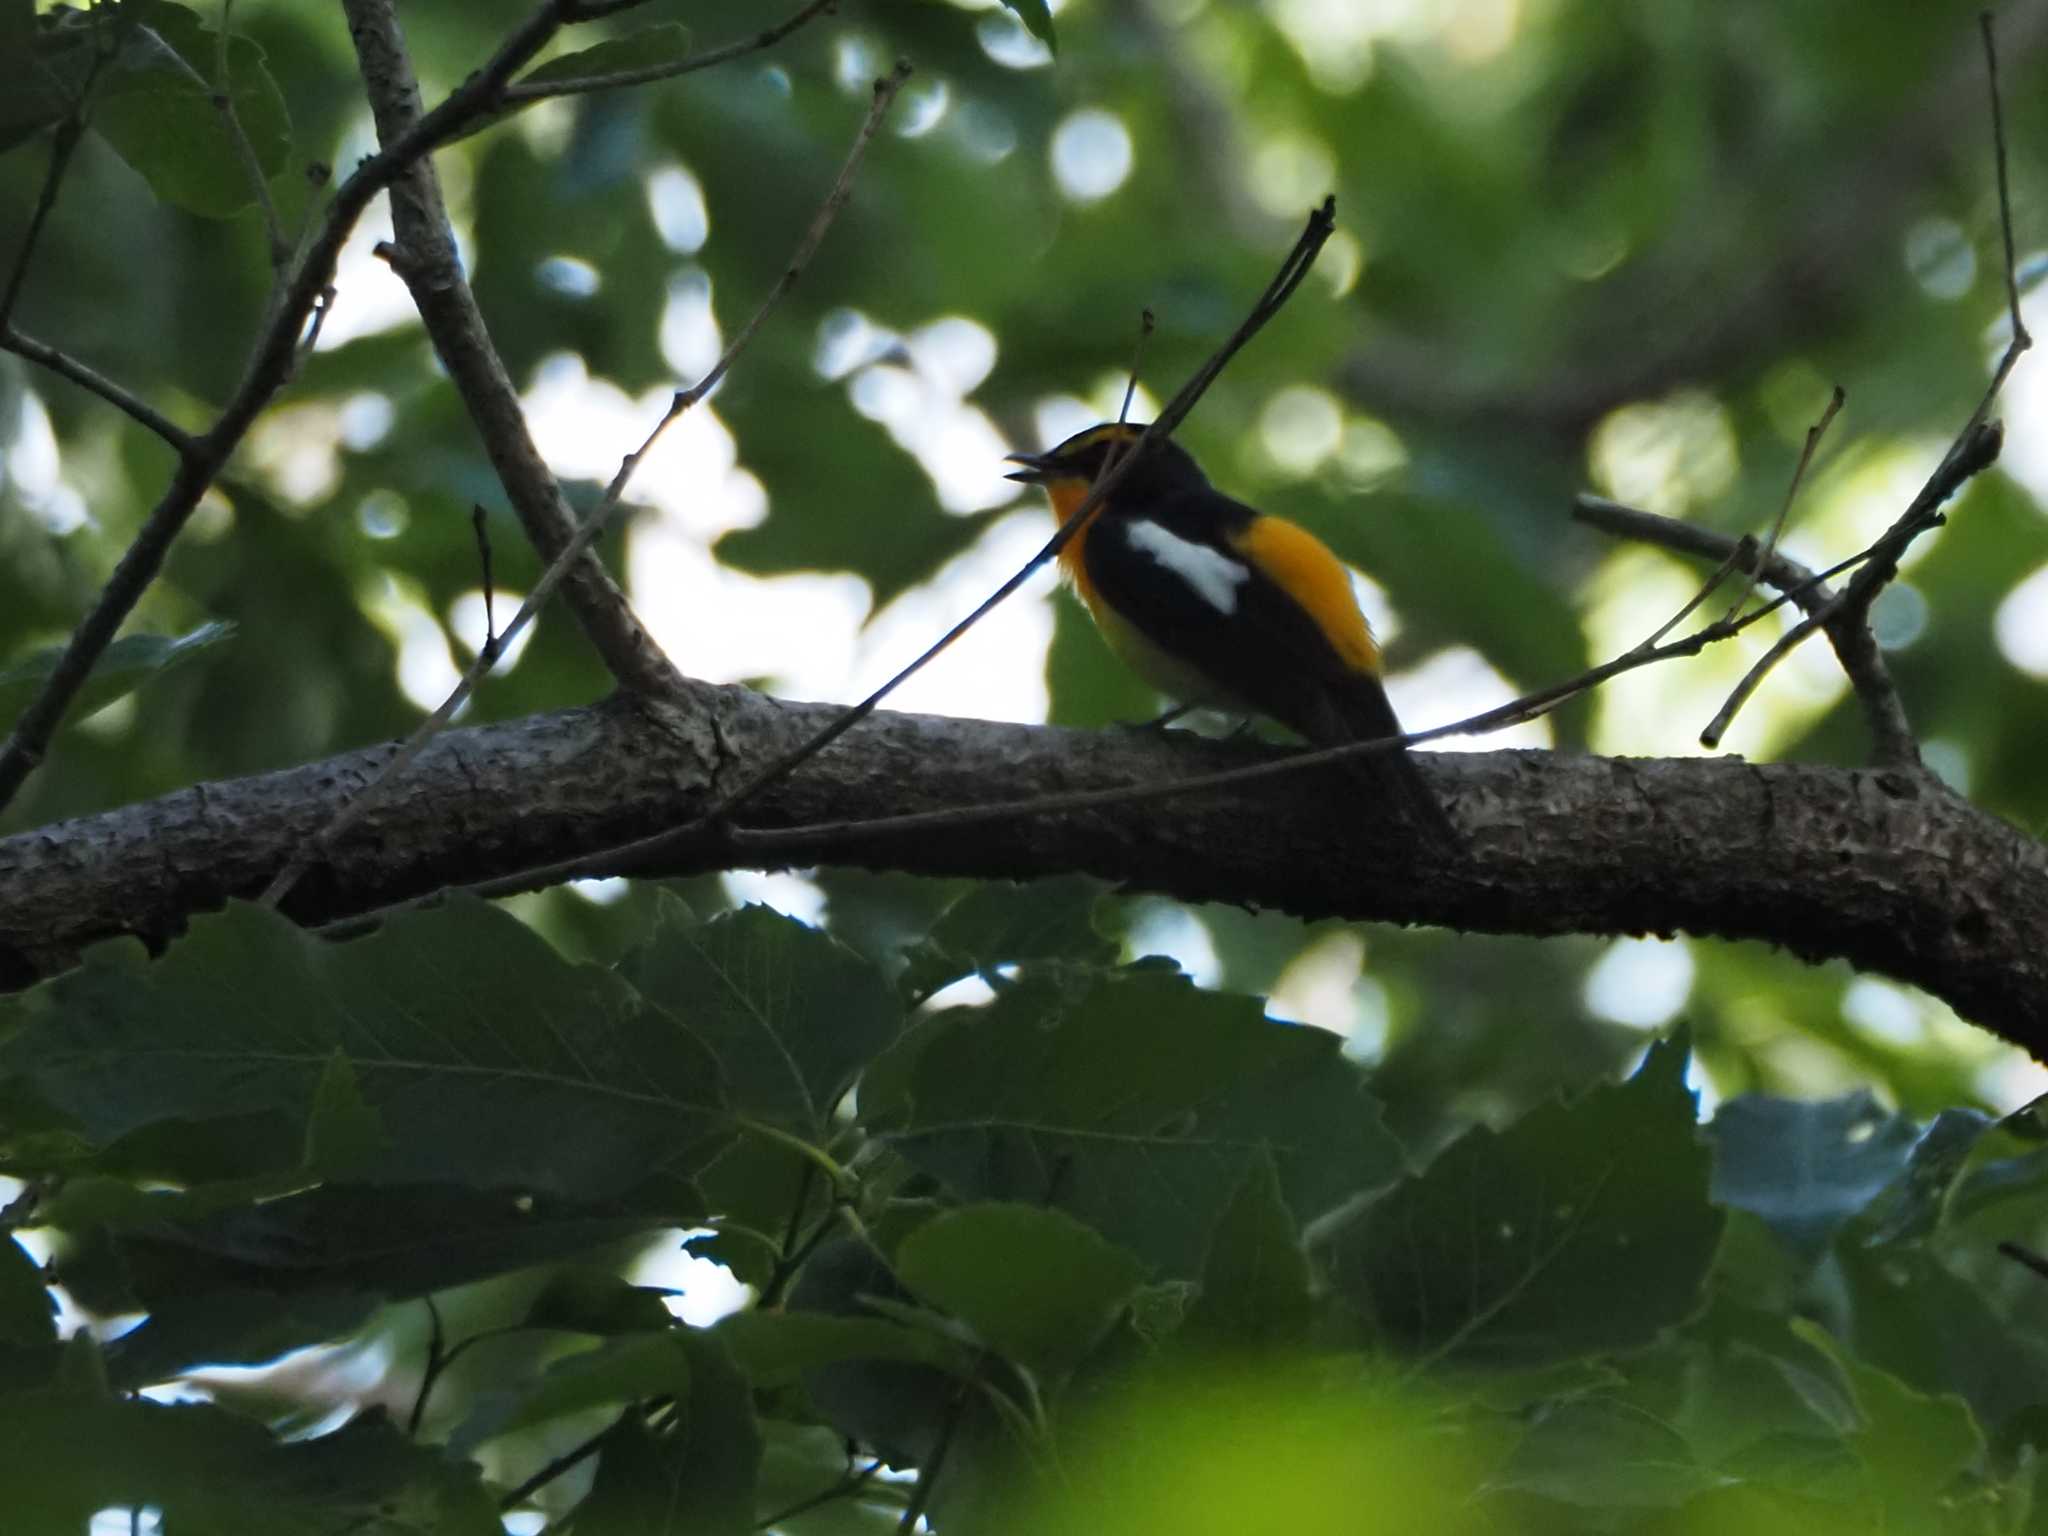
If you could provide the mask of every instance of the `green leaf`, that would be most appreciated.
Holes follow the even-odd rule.
[[[1608,1398],[1569,1399],[1540,1413],[1498,1476],[1498,1485],[1594,1509],[1672,1508],[1727,1480],[1697,1463],[1684,1438],[1663,1421],[1631,1403]]]
[[[347,1056],[337,1049],[329,1058],[317,1084],[306,1130],[306,1167],[323,1178],[344,1181],[360,1176],[391,1149],[377,1112],[364,1102],[353,1067]]]
[[[65,1231],[102,1227],[117,1248],[129,1287],[150,1316],[107,1349],[124,1383],[155,1381],[202,1363],[259,1363],[292,1348],[347,1331],[383,1301],[412,1297],[514,1270],[585,1254],[674,1222],[667,1216],[447,1187],[358,1187],[331,1185],[259,1203],[212,1208],[218,1195],[155,1193],[87,1201],[70,1188],[45,1213],[51,1224]]]
[[[161,1121],[277,1113],[279,1126],[306,1126],[338,1052],[349,1059],[360,1096],[390,1140],[375,1156],[359,1136],[353,1152],[371,1157],[358,1178],[374,1182],[444,1182],[610,1199],[647,1176],[654,1162],[675,1173],[714,1151],[723,1135],[718,1063],[688,1029],[606,970],[567,963],[526,925],[484,903],[464,900],[398,917],[359,941],[331,944],[267,910],[243,904],[197,920],[159,961],[138,967],[119,949],[94,949],[83,966],[37,988],[27,1024],[0,1043],[0,1072],[15,1074],[101,1146]],[[246,1172],[299,1167],[305,1144],[296,1134],[280,1145],[249,1147]],[[575,1134],[546,1134],[549,1126],[575,1126]]]
[[[1053,17],[1047,0],[1003,0],[1004,5],[1018,16],[1031,33],[1042,41],[1050,51],[1058,52]]]
[[[1383,1186],[1402,1169],[1401,1151],[1380,1124],[1378,1107],[1333,1034],[1266,1020],[1257,1000],[1198,991],[1182,978],[1152,969],[1104,977],[1078,998],[1030,977],[983,1008],[942,1013],[903,1072],[903,1103],[883,1134],[892,1146],[966,1199],[1015,1200],[1056,1206],[1142,1259],[1166,1278],[1199,1275],[1217,1220],[1262,1147],[1274,1158],[1284,1200],[1306,1220],[1322,1215],[1359,1190]]]
[[[1143,1262],[1061,1212],[1014,1204],[977,1204],[943,1214],[923,1225],[905,1241],[896,1258],[900,1280],[917,1295],[966,1322],[991,1348],[1041,1374],[1054,1375],[1071,1369],[1089,1354],[1147,1276]]]
[[[710,1329],[757,1388],[768,1389],[788,1384],[817,1367],[852,1361],[889,1361],[931,1366],[965,1378],[974,1372],[972,1353],[956,1342],[928,1330],[907,1328],[881,1318],[836,1316],[804,1311],[772,1312],[753,1310],[732,1314]]]
[[[1847,1376],[1863,1424],[1848,1437],[1890,1519],[1902,1529],[1926,1529],[1944,1505],[1957,1479],[1980,1465],[1986,1449],[1984,1439],[1967,1405],[1956,1396],[1930,1396],[1916,1391],[1892,1375],[1856,1359],[1824,1329],[1804,1319],[1793,1319],[1789,1327],[1802,1339],[1830,1356]]]
[[[996,880],[976,885],[948,908],[922,941],[910,949],[899,985],[909,997],[921,1000],[953,980],[1006,965],[1054,960],[1102,967],[1115,959],[1116,945],[1096,930],[1092,914],[1105,889],[1099,881],[1084,876],[1066,876],[1020,884]]]
[[[211,1405],[125,1400],[71,1384],[0,1395],[0,1439],[11,1467],[34,1471],[15,1478],[8,1492],[8,1536],[77,1536],[96,1512],[114,1506],[156,1508],[166,1530],[213,1531],[260,1530],[267,1536],[330,1536],[345,1530],[368,1536],[496,1536],[502,1528],[472,1466],[451,1461],[432,1448],[414,1446],[377,1413],[365,1414],[332,1434],[289,1443],[274,1441],[260,1426]]]
[[[1793,1252],[1811,1263],[1825,1250],[1837,1228],[1867,1207],[1902,1170],[1920,1133],[1911,1119],[1886,1112],[1867,1090],[1828,1101],[1798,1101],[1751,1094],[1722,1105],[1709,1129],[1715,1152],[1711,1198],[1720,1205],[1746,1210],[1764,1219]]]
[[[75,10],[36,15],[35,0],[0,0],[0,152],[5,152],[32,135],[65,119],[75,108],[89,76],[96,48],[95,31],[107,22]]]
[[[520,78],[520,85],[553,83],[672,64],[688,58],[690,50],[689,29],[673,22],[636,30],[585,49],[555,57]]]
[[[1305,1334],[1311,1311],[1311,1274],[1291,1212],[1287,1208],[1271,1155],[1263,1152],[1254,1161],[1216,1227],[1202,1275],[1200,1294],[1184,1328],[1184,1337],[1232,1349],[1263,1350],[1299,1343]]]
[[[689,1387],[672,1424],[658,1434],[647,1429],[636,1416],[628,1416],[604,1440],[591,1492],[574,1513],[577,1536],[747,1536],[755,1530],[755,1490],[763,1445],[747,1382],[713,1338],[692,1329],[680,1336],[690,1358]]]
[[[81,719],[234,636],[233,624],[213,621],[178,637],[135,634],[115,640],[97,661],[69,711],[68,719]],[[33,702],[54,671],[65,647],[53,646],[32,652],[0,671],[0,718],[12,722]]]
[[[228,218],[255,203],[257,194],[242,151],[213,98],[221,83],[214,78],[218,49],[217,34],[188,9],[165,0],[125,0],[123,14],[138,22],[97,90],[91,117],[93,128],[146,180],[159,198],[204,217]],[[285,170],[291,147],[291,120],[282,92],[268,70],[261,48],[239,35],[229,40],[227,56],[236,119],[265,180]]]
[[[674,1327],[662,1331],[609,1338],[595,1347],[558,1360],[522,1391],[487,1397],[451,1437],[451,1446],[465,1454],[492,1438],[605,1406],[630,1404],[657,1398],[687,1399],[692,1371],[686,1329]]]
[[[618,974],[688,1027],[718,1060],[733,1110],[819,1142],[831,1135],[833,1108],[861,1066],[893,1036],[901,1020],[902,1007],[876,967],[822,932],[758,905],[699,924],[678,901],[664,893],[655,935],[621,961]]]
[[[1578,1354],[1640,1345],[1695,1310],[1720,1229],[1721,1215],[1706,1203],[1710,1155],[1694,1128],[1694,1098],[1685,1086],[1686,1045],[1671,1040],[1657,1044],[1631,1081],[1595,1090],[1574,1104],[1543,1106],[1502,1133],[1482,1126],[1466,1133],[1423,1172],[1375,1199],[1333,1234],[1327,1251],[1334,1283],[1388,1344],[1406,1353],[1496,1368],[1521,1368]]]
[[[51,1342],[56,1339],[55,1304],[39,1267],[11,1235],[0,1235],[0,1346],[32,1346]]]

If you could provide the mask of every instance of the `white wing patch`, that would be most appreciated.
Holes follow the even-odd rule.
[[[1249,569],[1240,561],[1209,546],[1184,539],[1157,522],[1136,519],[1121,525],[1129,543],[1193,589],[1201,599],[1224,615],[1235,614],[1238,604],[1238,591],[1250,577]]]

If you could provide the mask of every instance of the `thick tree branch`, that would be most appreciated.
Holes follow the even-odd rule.
[[[492,465],[529,539],[544,560],[552,560],[575,536],[577,522],[527,429],[516,389],[499,358],[461,267],[436,172],[429,157],[412,161],[390,186],[396,250],[391,263],[406,283],[435,349],[473,421]],[[624,686],[657,693],[674,687],[680,677],[642,626],[598,557],[593,552],[577,562],[563,583],[571,608],[613,676]],[[406,140],[424,122],[420,95],[391,0],[345,0],[344,6],[380,141],[388,149]]]
[[[1314,773],[1158,801],[960,826],[945,836],[895,834],[780,851],[777,862],[798,867],[821,859],[924,873],[1019,879],[1071,869],[1189,900],[1225,899],[1298,913],[1530,934],[1675,932],[1777,943],[1809,959],[1836,958],[1916,984],[2038,1056],[2048,1052],[2048,848],[1915,773],[1721,761],[1584,758],[1529,752],[1417,756],[1440,796],[1454,805],[1471,852],[1453,864],[1415,860],[1411,846]],[[303,923],[330,922],[455,884],[482,881],[685,823],[836,716],[836,706],[782,704],[747,691],[689,684],[678,707],[614,703],[443,735],[295,891],[286,908]],[[0,840],[0,976],[17,986],[70,962],[82,944],[127,931],[161,943],[192,913],[259,891],[280,860],[378,769],[387,747],[210,787]],[[1169,779],[1254,762],[1273,751],[1261,745],[1002,725],[880,712],[749,806],[749,827],[775,828],[922,812],[1000,799]],[[757,865],[763,858],[703,844],[667,871]]]

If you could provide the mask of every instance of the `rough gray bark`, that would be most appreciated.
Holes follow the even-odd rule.
[[[1418,853],[1328,770],[1096,809],[796,842],[768,853],[708,839],[668,862],[666,872],[838,862],[930,874],[1019,879],[1072,869],[1184,899],[1233,901],[1298,913],[1523,934],[1679,932],[1772,942],[1811,960],[1836,958],[1916,984],[2038,1056],[2048,1044],[2048,849],[1911,771],[1497,752],[1422,756],[1423,767],[1471,842],[1467,860]],[[307,924],[352,916],[454,884],[476,883],[674,827],[835,715],[835,709],[692,683],[676,709],[615,702],[443,735],[301,884],[285,908]],[[16,987],[71,961],[84,943],[126,932],[161,944],[193,913],[257,891],[300,840],[316,832],[391,749],[385,746],[286,771],[210,785],[0,840],[0,978]],[[1090,733],[880,712],[744,811],[746,828],[776,828],[924,812],[1072,790],[1167,781],[1261,759],[1276,748],[1116,731]]]

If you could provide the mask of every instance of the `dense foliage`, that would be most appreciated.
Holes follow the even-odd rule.
[[[2048,1226],[2048,1182],[2025,1066],[1918,993],[1749,946],[1365,931],[1054,883],[983,889],[826,869],[777,883],[711,879],[446,906],[333,942],[250,906],[202,917],[160,957],[120,944],[0,1006],[0,1170],[22,1182],[0,1232],[0,1527],[72,1536],[96,1510],[153,1511],[167,1533],[496,1531],[501,1503],[579,1532],[788,1531],[887,1530],[914,1506],[944,1530],[2035,1530],[2048,1283],[2023,1263]],[[1850,399],[1792,514],[1794,550],[1822,564],[1884,527],[1981,389],[2004,303],[1977,34],[1967,14],[1906,0],[1614,5],[1558,0],[1397,5],[1084,0],[1061,6],[846,0],[767,50],[674,82],[540,103],[438,154],[481,307],[556,469],[582,506],[776,279],[892,57],[918,71],[822,252],[721,388],[636,482],[608,556],[684,672],[850,698],[970,606],[1049,526],[999,479],[1001,455],[1116,409],[1143,308],[1158,316],[1142,369],[1162,398],[1239,318],[1306,208],[1334,188],[1340,233],[1295,301],[1218,383],[1181,435],[1229,491],[1307,523],[1372,576],[1403,714],[1419,725],[1557,678],[1643,638],[1698,573],[1568,523],[1571,492],[1593,487],[1731,532],[1763,527],[1835,379]],[[514,593],[537,572],[476,435],[364,228],[314,351],[222,478],[1,832],[372,743],[410,727],[481,633],[473,505]],[[79,10],[0,0],[0,275],[22,248],[83,81],[93,101],[8,318],[198,430],[232,389],[273,282],[250,160],[287,235],[374,141],[338,7],[241,0],[231,15],[153,0]],[[2048,547],[2023,369],[2005,472],[1979,478],[1877,614],[1891,665],[1934,765],[2026,827],[2048,818],[2039,608]],[[93,396],[0,352],[0,723],[23,707],[170,473],[162,443]],[[1093,727],[1151,711],[1066,598],[1029,595],[941,663],[911,707],[1006,708]],[[1558,713],[1541,742],[1575,750],[1682,753],[1756,649],[1728,646]],[[759,30],[753,2],[658,0],[565,35],[544,71],[642,66]],[[1728,743],[1749,755],[1853,762],[1864,746],[1855,706],[1821,653],[1776,675]],[[586,702],[610,684],[573,625],[551,615],[476,698],[474,719]],[[2005,18],[2008,124],[2023,257],[2038,222],[2048,101],[2039,4]],[[429,103],[477,67],[528,6],[486,0],[404,8]],[[247,156],[212,98],[224,67]]]

